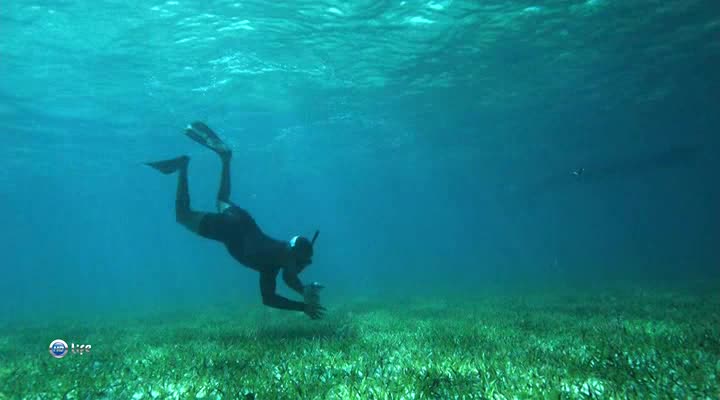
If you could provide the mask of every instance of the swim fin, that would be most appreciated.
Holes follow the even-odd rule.
[[[215,132],[202,122],[196,121],[186,127],[185,134],[192,139],[202,145],[212,150],[220,155],[229,154],[231,153],[231,149],[219,138]]]
[[[184,155],[179,157],[171,159],[144,163],[147,165],[155,169],[164,174],[169,174],[173,173],[182,168],[186,168],[188,164],[190,159],[188,155]]]

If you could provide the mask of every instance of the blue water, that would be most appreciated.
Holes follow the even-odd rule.
[[[221,244],[198,238],[174,222],[174,180],[141,165],[146,161],[189,154],[192,203],[196,209],[213,210],[220,165],[215,155],[184,137],[181,130],[191,121],[204,120],[233,147],[233,200],[250,211],[266,232],[280,239],[321,230],[314,263],[301,278],[324,282],[329,300],[394,292],[423,294],[448,288],[475,294],[487,285],[570,284],[717,281],[720,262],[717,182],[720,115],[720,13],[715,1],[459,1],[68,1],[38,2],[9,1],[0,8],[0,123],[4,143],[0,146],[1,249],[0,314],[3,318],[28,318],[55,310],[95,313],[117,310],[175,308],[242,300],[261,307],[256,273],[234,262]],[[570,174],[575,168],[586,168],[581,180]]]

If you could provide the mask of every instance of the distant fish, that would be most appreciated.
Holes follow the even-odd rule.
[[[588,168],[582,167],[572,169],[569,174],[576,179],[571,180],[566,172],[562,174],[554,174],[547,177],[541,182],[528,188],[528,196],[538,195],[564,187],[578,181],[587,182],[597,182],[611,179],[624,178],[652,173],[660,169],[693,166],[700,158],[702,147],[695,145],[678,145],[663,151],[650,154],[611,160],[607,163],[597,164]]]

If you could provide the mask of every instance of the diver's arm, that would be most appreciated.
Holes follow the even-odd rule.
[[[279,309],[299,311],[305,311],[305,304],[302,302],[293,301],[276,294],[276,280],[277,272],[265,271],[260,272],[260,286],[263,304],[270,307]]]
[[[287,268],[283,270],[283,279],[287,286],[292,289],[299,294],[304,296],[304,286],[296,273],[290,272]]]

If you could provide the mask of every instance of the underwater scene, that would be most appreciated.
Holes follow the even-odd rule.
[[[213,0],[15,0],[0,4],[0,204],[5,211],[0,221],[0,399],[200,399],[287,400],[720,399],[720,9],[716,0],[393,0],[323,1]]]

